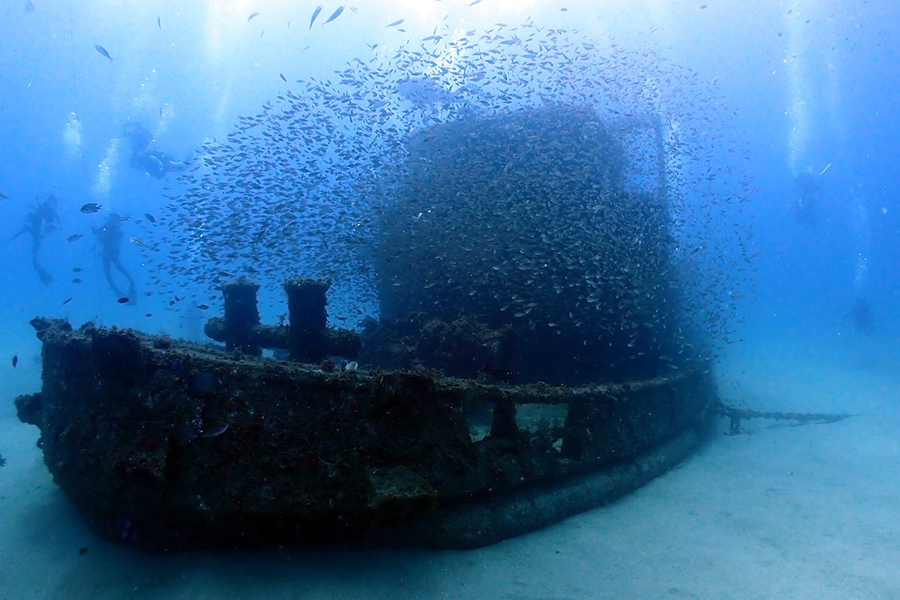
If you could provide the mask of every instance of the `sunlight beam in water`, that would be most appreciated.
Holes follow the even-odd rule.
[[[787,40],[786,54],[784,61],[787,70],[788,84],[788,105],[786,111],[791,127],[788,137],[789,163],[792,172],[796,175],[804,168],[797,166],[806,161],[807,148],[810,136],[810,119],[808,108],[809,85],[806,79],[806,53],[808,49],[808,40],[804,38],[803,21],[793,13],[809,10],[810,0],[792,0],[788,5],[785,18],[785,28]]]

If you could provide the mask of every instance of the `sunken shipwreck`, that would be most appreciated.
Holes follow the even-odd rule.
[[[248,214],[255,197],[270,210],[305,188],[305,203],[328,193],[346,218],[327,227],[345,227],[327,250],[304,241],[265,245],[270,229],[205,231],[203,246],[191,228],[175,251],[194,242],[215,271],[195,269],[221,297],[222,315],[207,322],[206,335],[218,344],[200,345],[134,331],[41,318],[32,322],[43,345],[43,388],[16,400],[21,421],[38,426],[46,465],[96,535],[151,550],[340,542],[463,548],[484,545],[542,527],[620,497],[680,462],[704,439],[718,400],[710,368],[713,322],[706,305],[697,301],[699,270],[710,245],[692,245],[679,215],[685,203],[685,172],[674,173],[667,121],[659,112],[610,112],[584,98],[497,105],[469,89],[411,107],[406,132],[382,123],[382,150],[341,169],[376,173],[356,190],[368,199],[358,203],[337,176],[321,178],[286,161],[279,163],[271,129],[255,143],[268,144],[267,161],[297,180],[266,196],[266,170],[251,190],[228,165],[236,148],[209,148],[205,170],[183,176],[197,185],[191,202],[174,207],[170,231],[194,227],[200,210],[207,227],[229,220],[228,210]],[[330,327],[329,306],[347,284],[372,290],[363,303],[372,315],[352,330]],[[288,318],[277,324],[263,323],[257,293],[281,276]],[[270,106],[230,141],[239,146],[275,110]],[[273,268],[246,269],[245,255],[254,251]],[[309,98],[289,97],[298,107],[316,103],[314,85]],[[336,262],[335,252],[346,257],[352,236],[356,258]],[[298,127],[296,112],[283,111],[280,118]],[[305,220],[299,209],[281,219]],[[363,118],[390,119],[370,109]],[[336,129],[325,143],[345,138]]]

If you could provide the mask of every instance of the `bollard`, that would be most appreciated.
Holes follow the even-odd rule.
[[[243,278],[236,281],[225,283],[223,288],[225,319],[225,339],[226,347],[229,351],[238,350],[243,353],[254,356],[261,356],[261,348],[251,342],[251,333],[260,322],[260,316],[257,304],[257,291],[261,285]]]
[[[289,326],[289,349],[291,359],[308,363],[318,363],[327,355],[329,347],[329,343],[327,327],[326,294],[331,285],[331,281],[303,278],[295,278],[285,282],[284,287],[288,297]]]

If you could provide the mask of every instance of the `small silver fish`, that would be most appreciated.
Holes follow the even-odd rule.
[[[113,59],[109,53],[103,46],[97,45],[95,43],[95,49],[102,55],[111,61],[113,60]]]
[[[316,19],[320,13],[322,9],[322,5],[318,5],[314,11],[311,18],[309,26],[310,30],[311,29]]]
[[[335,20],[341,15],[344,10],[345,6],[341,4],[323,24],[323,26]]]
[[[386,28],[388,28],[399,25],[404,22],[404,19],[400,19],[398,20],[393,22],[387,25]]]

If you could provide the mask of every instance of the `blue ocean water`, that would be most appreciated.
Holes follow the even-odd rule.
[[[328,141],[343,138],[354,151],[388,140],[401,139],[416,128],[473,114],[583,98],[612,98],[603,109],[657,111],[666,135],[669,182],[680,200],[676,217],[688,253],[701,244],[702,295],[696,298],[704,318],[716,318],[713,353],[724,400],[757,410],[879,412],[868,405],[834,400],[883,387],[896,374],[898,286],[897,117],[893,102],[899,91],[896,30],[900,7],[885,0],[865,2],[560,2],[496,0],[373,0],[353,6],[327,2],[311,24],[318,1],[151,2],[10,0],[0,7],[0,239],[4,249],[0,281],[0,416],[12,431],[33,430],[15,421],[14,397],[40,389],[40,345],[28,321],[38,315],[123,327],[203,341],[202,324],[222,309],[212,280],[221,269],[233,275],[252,265],[268,283],[261,292],[263,321],[274,322],[285,311],[277,282],[296,274],[336,277],[331,317],[347,327],[376,312],[375,285],[347,237],[375,235],[363,225],[366,168]],[[0,438],[2,494],[18,502],[3,508],[2,553],[56,569],[55,554],[86,535],[41,465],[33,433]],[[178,587],[173,574],[163,588],[177,597],[264,597],[257,591],[271,574],[282,593],[300,593],[310,585],[322,597],[479,597],[493,590],[502,597],[531,598],[529,590],[484,584],[486,564],[471,563],[470,593],[417,583],[412,592],[382,581],[369,588],[339,561],[300,555],[308,581],[268,573],[265,561],[247,559],[251,573],[233,595],[199,595],[197,586]],[[0,598],[39,597],[139,597],[144,561],[139,555],[78,571],[82,583],[40,588],[41,571],[10,573],[17,583],[0,584]],[[299,140],[314,152],[322,179],[296,190],[305,179],[279,171]],[[112,285],[104,272],[103,233],[111,213],[129,216],[121,222],[120,257],[124,272],[111,264]],[[493,65],[525,47],[535,65],[529,80],[507,81]],[[208,208],[267,194],[278,195],[263,211],[241,203],[224,228]],[[296,108],[289,142],[275,136],[283,130],[242,120]],[[57,199],[56,216],[40,221],[40,245],[35,266],[33,217],[50,195]],[[361,126],[344,112],[349,97],[369,116],[385,109],[392,113]],[[318,207],[285,226],[273,205],[296,211],[305,196]],[[808,394],[769,382],[776,377],[829,385]],[[366,555],[364,582],[397,556]],[[216,156],[225,146],[248,156],[217,172]],[[191,576],[228,577],[205,555]],[[137,149],[127,127],[141,123],[153,140]],[[411,573],[419,560],[438,572],[444,558],[402,556]],[[678,597],[673,587],[633,587],[656,597]],[[255,184],[242,192],[199,189],[204,185]],[[859,585],[856,597],[889,597],[890,585],[876,592]],[[41,519],[72,529],[71,534],[41,530]],[[44,548],[26,533],[32,529],[50,537]],[[627,575],[609,597],[627,597]],[[830,380],[814,371],[847,373],[847,379]],[[577,567],[567,564],[562,579],[575,582]],[[566,597],[601,597],[572,587]],[[319,560],[331,571],[315,585]],[[541,551],[524,549],[516,556],[528,561]],[[590,72],[610,79],[602,91]],[[294,191],[263,189],[279,181]],[[582,61],[569,51],[575,43],[584,51]],[[287,268],[291,255],[304,266]],[[414,78],[415,92],[400,84]]]

